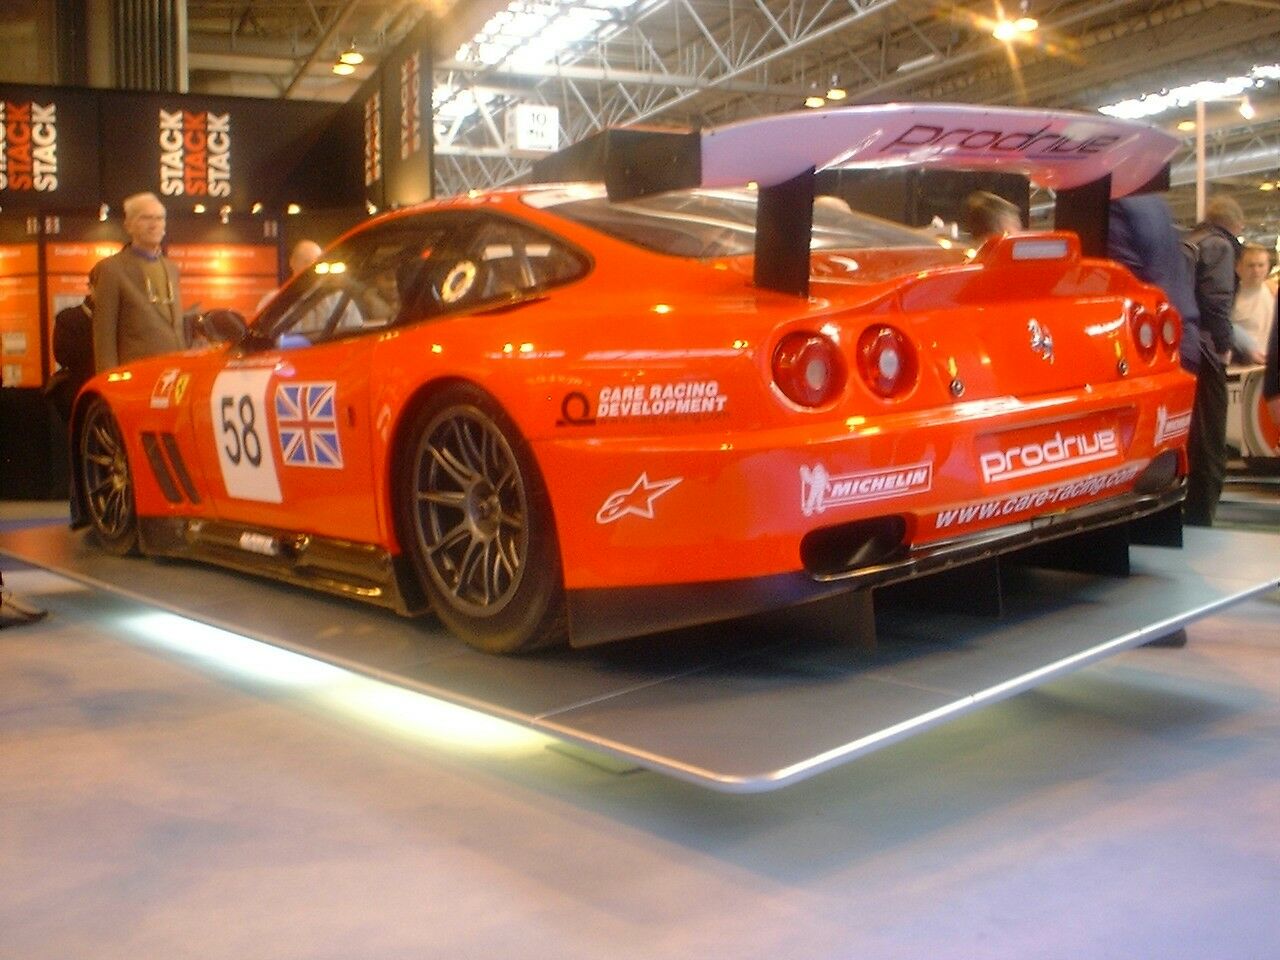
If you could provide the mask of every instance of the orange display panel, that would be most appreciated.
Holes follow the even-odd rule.
[[[197,310],[201,312],[217,308],[233,309],[247,317],[252,316],[262,298],[276,289],[275,277],[247,276],[204,276],[183,274],[180,281],[183,311]]]
[[[21,243],[17,244],[0,244],[0,277],[10,277],[27,275],[36,273],[38,269],[38,258],[37,247],[35,243]]]
[[[92,267],[99,261],[115,254],[121,249],[122,244],[115,242],[65,242],[51,239],[45,246],[45,271],[50,274],[78,274],[86,277]]]
[[[8,387],[38,387],[42,385],[39,281],[37,275],[16,277],[0,277],[0,361],[3,365],[3,386]]]
[[[229,277],[266,276],[275,279],[278,271],[278,254],[275,246],[258,244],[210,244],[204,243],[178,244],[168,245],[167,254],[179,270],[181,276],[200,275]]]

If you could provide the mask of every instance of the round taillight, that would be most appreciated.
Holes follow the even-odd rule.
[[[794,332],[786,336],[778,343],[773,356],[773,376],[778,387],[787,398],[797,404],[808,407],[820,407],[831,403],[843,389],[846,377],[844,360],[836,344],[826,336],[810,332]]]
[[[1170,352],[1176,352],[1181,341],[1181,318],[1178,312],[1170,303],[1163,301],[1157,305],[1156,315],[1161,341]]]
[[[1148,360],[1154,357],[1158,335],[1155,316],[1141,304],[1133,304],[1130,313],[1130,323],[1133,336],[1141,355]]]
[[[887,326],[874,326],[864,331],[859,340],[857,354],[860,373],[873,392],[882,397],[889,398],[903,395],[914,385],[917,374],[917,364],[915,352],[905,335],[895,328]]]

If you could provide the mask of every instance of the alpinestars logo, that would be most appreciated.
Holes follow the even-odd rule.
[[[932,462],[925,462],[902,467],[895,467],[879,470],[831,476],[821,463],[811,468],[800,466],[801,494],[801,507],[804,517],[819,514],[832,507],[901,496],[930,490],[932,482]]]
[[[1170,415],[1165,406],[1161,404],[1157,410],[1157,419],[1154,442],[1158,445],[1167,441],[1188,433],[1190,428],[1192,411],[1188,410],[1184,412]]]
[[[167,110],[159,109],[160,183],[161,193],[166,196],[227,197],[231,194],[231,119],[229,113],[216,114],[208,111]]]
[[[401,129],[400,148],[400,157],[403,161],[421,149],[421,142],[420,61],[420,54],[416,52],[401,63],[400,68]]]
[[[0,190],[46,192],[55,191],[58,187],[57,105],[53,103],[43,105],[32,102],[18,102],[0,101]]]
[[[1063,467],[1111,458],[1119,454],[1119,438],[1114,428],[1109,427],[1092,431],[1063,435],[1059,430],[1048,440],[980,454],[980,463],[984,481],[988,482],[1008,480],[1059,469]]]

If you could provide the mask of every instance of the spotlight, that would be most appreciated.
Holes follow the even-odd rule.
[[[109,205],[105,203],[100,205],[99,214],[99,221],[104,222],[109,218]]]
[[[806,98],[804,102],[804,105],[809,108],[817,108],[822,107],[825,103],[825,97],[814,95]]]
[[[219,214],[220,220],[223,225],[228,225],[229,220],[232,209],[230,205],[225,205],[220,208]]]
[[[206,206],[202,203],[198,203],[193,206],[193,212],[196,214],[202,214],[206,212]]]
[[[1241,117],[1247,120],[1254,119],[1256,112],[1248,97],[1244,97],[1238,109]]]
[[[251,209],[251,214],[257,214],[262,212],[263,208],[263,204],[260,202],[255,202]]]
[[[1007,20],[1001,19],[995,23],[992,29],[992,36],[999,41],[1007,43],[1012,41],[1017,35],[1018,31],[1014,23]]]
[[[338,62],[333,65],[332,70],[333,73],[340,76],[347,76],[355,73],[355,66],[351,64],[342,62]]]
[[[839,101],[845,99],[847,96],[847,91],[841,87],[833,86],[828,91],[825,98],[832,101]]]
[[[1189,132],[1196,129],[1196,123],[1192,120],[1183,120],[1177,124],[1177,130],[1184,132]]]
[[[358,65],[364,62],[365,57],[353,46],[339,56],[339,62],[345,64],[352,66]]]
[[[296,215],[300,213],[302,208],[298,203],[289,203],[286,208],[286,213],[290,215]]]

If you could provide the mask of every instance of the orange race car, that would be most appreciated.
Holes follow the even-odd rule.
[[[1005,235],[970,253],[812,196],[815,166],[925,164],[1018,171],[1060,191],[1109,178],[1111,196],[1139,189],[1167,162],[1177,143],[1155,129],[1106,117],[1029,110],[898,105],[784,115],[641,144],[647,153],[610,159],[604,183],[483,190],[379,217],[349,233],[248,323],[225,311],[205,317],[216,346],[131,364],[95,378],[79,396],[74,414],[75,516],[108,550],[200,558],[416,612],[429,606],[455,634],[485,651],[512,652],[563,641],[586,644],[795,604],[843,590],[865,588],[1177,506],[1182,493],[1193,380],[1178,368],[1179,319],[1159,292],[1110,261],[1084,257],[1073,232]]]

